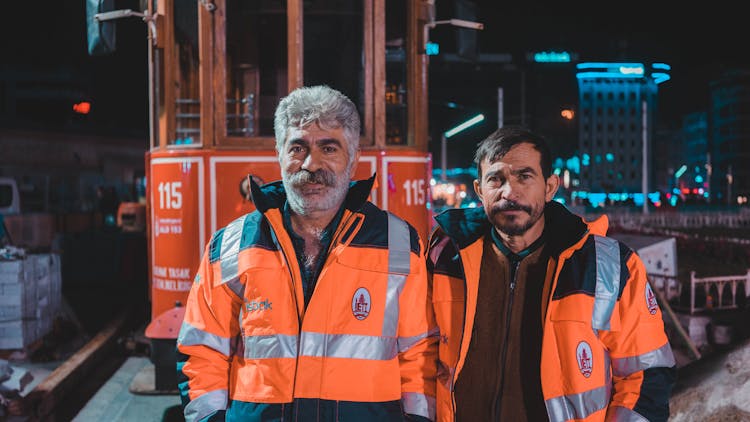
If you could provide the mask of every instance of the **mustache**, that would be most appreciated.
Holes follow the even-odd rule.
[[[523,211],[531,215],[532,210],[530,206],[524,205],[515,201],[511,200],[504,200],[493,206],[491,210],[493,215],[494,214],[505,211]]]
[[[321,184],[327,186],[336,186],[336,178],[334,173],[322,169],[312,172],[304,169],[290,175],[289,176],[289,181],[292,185],[297,186],[308,184]]]

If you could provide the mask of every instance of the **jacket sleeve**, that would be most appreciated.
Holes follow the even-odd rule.
[[[410,272],[399,300],[398,346],[401,377],[402,404],[408,420],[435,420],[435,407],[438,334],[431,303],[431,292],[428,285],[424,249],[420,239],[419,244],[419,253],[410,253]]]
[[[224,412],[228,404],[229,378],[229,370],[234,340],[239,334],[238,318],[241,301],[233,292],[213,276],[212,265],[220,265],[220,262],[211,263],[211,247],[204,254],[187,299],[185,315],[177,341],[177,371],[179,388],[186,421],[203,421],[224,420]]]
[[[664,329],[662,314],[657,303],[656,294],[650,287],[644,265],[636,253],[628,249],[626,253],[621,253],[621,263],[627,270],[621,272],[623,278],[620,298],[614,310],[620,321],[618,330],[602,332],[601,337],[610,352],[613,382],[612,400],[607,412],[607,420],[639,420],[638,415],[650,421],[666,421],[669,416],[669,400],[675,380],[676,369],[674,357]],[[626,246],[620,245],[621,249],[625,250]]]

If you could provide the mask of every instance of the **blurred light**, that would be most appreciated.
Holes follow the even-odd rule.
[[[571,55],[567,52],[562,52],[546,51],[544,52],[538,52],[534,54],[534,62],[543,62],[547,63],[552,62],[560,63],[565,62],[571,62]]]
[[[484,114],[479,114],[453,128],[449,130],[444,133],[445,138],[449,138],[458,133],[484,120]]]
[[[73,105],[73,111],[79,114],[81,114],[85,115],[89,113],[91,109],[91,103],[89,102],[83,101]]]
[[[664,82],[668,81],[672,77],[670,75],[665,73],[659,72],[655,72],[650,75],[654,78],[654,81],[657,85]]]
[[[633,74],[638,75],[643,75],[644,73],[644,69],[642,65],[640,66],[626,66],[624,65],[619,67],[620,74],[627,75]]]
[[[613,162],[614,160],[614,155],[611,153],[607,153],[605,156],[607,162]]]
[[[652,68],[656,69],[667,70],[671,70],[671,66],[665,63],[653,63],[652,66]]]
[[[675,173],[674,177],[676,178],[674,179],[678,179],[687,169],[686,165],[682,165]]]
[[[425,51],[426,55],[438,55],[439,53],[439,44],[431,42],[428,42],[425,47]]]
[[[576,156],[574,156],[566,161],[566,167],[574,173],[580,173],[580,159]]]
[[[561,111],[561,115],[564,119],[568,120],[572,120],[574,118],[575,114],[574,110],[570,109],[564,109]]]
[[[700,175],[696,175],[695,178],[695,182],[698,183],[702,183],[703,181],[703,177]]]

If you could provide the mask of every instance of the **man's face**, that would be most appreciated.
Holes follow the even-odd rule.
[[[557,176],[552,175],[545,180],[541,167],[541,155],[531,144],[523,142],[514,146],[499,160],[492,162],[486,159],[480,163],[482,172],[481,180],[474,180],[474,189],[482,201],[487,215],[493,225],[501,232],[511,236],[521,236],[534,226],[543,223],[542,217],[545,204],[553,198],[558,186]]]
[[[295,213],[305,215],[315,212],[338,210],[346,195],[353,170],[353,164],[357,162],[359,153],[352,160],[348,153],[349,147],[342,128],[327,130],[322,129],[315,123],[302,128],[289,128],[284,146],[279,155],[283,183],[290,206]]]

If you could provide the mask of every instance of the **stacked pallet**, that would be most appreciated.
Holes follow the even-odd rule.
[[[62,300],[60,255],[54,253],[28,254],[21,259],[5,260],[0,259],[0,349],[23,349],[43,337],[51,331],[55,319],[60,313]]]

